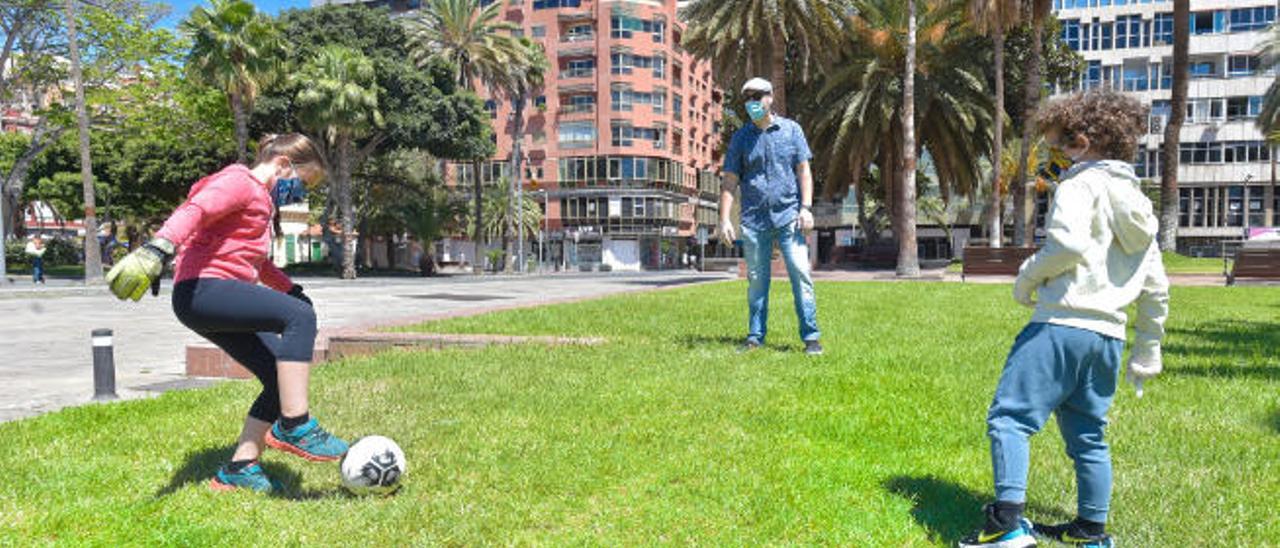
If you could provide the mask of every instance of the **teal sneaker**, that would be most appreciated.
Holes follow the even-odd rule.
[[[276,422],[268,432],[265,439],[267,445],[275,449],[287,452],[314,462],[326,462],[339,460],[348,450],[348,443],[334,436],[319,426],[315,418],[311,418],[308,422],[288,431],[283,430],[280,421]]]
[[[282,490],[282,485],[267,476],[259,463],[255,461],[238,472],[229,472],[229,465],[222,466],[211,480],[209,486],[212,490],[225,492],[240,489],[247,489],[257,492],[267,493]]]

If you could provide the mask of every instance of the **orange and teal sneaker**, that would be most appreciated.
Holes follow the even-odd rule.
[[[237,472],[230,472],[230,464],[223,465],[211,480],[208,487],[215,491],[232,491],[238,489],[248,489],[253,491],[266,493],[281,490],[283,486],[268,477],[258,462],[254,461]]]
[[[274,424],[265,437],[266,444],[275,449],[287,452],[314,462],[326,462],[339,460],[348,450],[348,444],[320,427],[316,419],[312,418],[309,421],[290,430],[285,430],[279,420]]]

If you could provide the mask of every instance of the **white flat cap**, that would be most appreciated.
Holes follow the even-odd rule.
[[[769,81],[759,77],[755,77],[747,81],[743,86],[741,92],[745,93],[749,91],[757,91],[772,95],[772,86]]]

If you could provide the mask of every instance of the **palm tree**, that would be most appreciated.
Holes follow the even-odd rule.
[[[550,69],[548,60],[540,43],[521,36],[520,43],[525,52],[525,60],[510,67],[513,72],[508,81],[511,86],[506,92],[513,100],[515,106],[513,116],[513,143],[510,161],[511,165],[512,185],[518,190],[512,194],[507,217],[517,224],[510,224],[504,234],[509,236],[515,229],[520,220],[518,215],[512,215],[517,200],[523,199],[522,168],[522,142],[525,128],[524,109],[532,93],[544,84],[545,75]],[[523,231],[516,242],[520,251],[517,255],[523,258]]]
[[[278,26],[268,17],[257,12],[252,4],[243,0],[211,0],[211,7],[196,7],[180,26],[181,31],[193,41],[185,66],[191,78],[227,92],[234,118],[237,143],[237,160],[243,164],[246,160],[248,133],[247,124],[248,114],[260,89],[279,76],[281,63],[284,58],[284,42]]]
[[[681,18],[688,23],[681,45],[696,56],[710,60],[716,73],[725,81],[743,81],[752,76],[769,75],[773,88],[773,111],[786,116],[788,110],[788,69],[805,82],[813,72],[813,65],[823,63],[839,36],[849,9],[846,0],[695,0],[685,8]],[[788,60],[798,61],[798,66],[788,66]]]
[[[465,89],[474,92],[479,84],[490,90],[495,97],[503,90],[512,88],[510,80],[514,72],[511,67],[518,66],[528,58],[525,49],[515,34],[521,26],[501,19],[502,2],[492,2],[483,7],[478,0],[429,0],[415,16],[404,19],[409,42],[410,54],[419,66],[426,66],[433,57],[444,58],[453,64],[459,85]],[[480,177],[480,158],[472,159],[475,185],[474,194],[475,215],[474,238],[478,257],[483,240],[482,223],[482,191]]]
[[[1179,203],[1177,174],[1179,163],[1180,133],[1185,116],[1188,84],[1189,56],[1189,0],[1174,0],[1173,13],[1174,33],[1172,79],[1172,90],[1170,104],[1170,116],[1164,132],[1161,167],[1160,247],[1162,251],[1176,251],[1176,242]]]
[[[458,222],[466,213],[465,203],[454,200],[452,195],[444,188],[434,187],[405,202],[395,209],[394,214],[413,236],[417,239],[424,251],[419,263],[420,272],[425,276],[433,275],[438,270],[434,255],[431,249],[432,243]]]
[[[905,56],[903,85],[902,118],[901,125],[903,129],[902,150],[902,164],[901,173],[904,180],[898,185],[899,195],[895,201],[901,213],[896,218],[895,234],[899,241],[899,253],[896,272],[898,276],[918,276],[920,272],[919,268],[916,231],[916,176],[915,100],[914,79],[917,51],[917,15],[916,0],[908,0],[908,23],[907,27]],[[996,135],[999,135],[1000,122],[996,122]]]
[[[526,196],[517,200],[510,181],[503,177],[499,184],[488,189],[485,193],[483,205],[485,218],[483,228],[485,235],[491,239],[508,238],[510,228],[515,227],[513,231],[517,231],[526,235],[536,235],[542,223],[543,215],[539,202],[531,196]],[[512,211],[512,204],[516,204]]]
[[[992,140],[992,158],[1003,158],[1003,130],[1005,118],[1004,75],[1005,33],[1020,23],[1022,15],[1022,0],[969,0],[970,16],[976,30],[990,36],[994,44],[994,96],[997,121],[995,125]],[[993,190],[990,218],[990,247],[1002,247],[1002,208],[1000,170],[993,168],[991,185]]]
[[[1044,26],[1051,12],[1052,4],[1050,0],[1027,0],[1032,30],[1032,51],[1026,67],[1027,78],[1024,90],[1025,106],[1020,150],[1018,158],[1018,168],[1015,176],[1013,189],[1014,209],[1014,231],[1013,242],[1015,246],[1026,246],[1031,240],[1027,238],[1026,186],[1027,168],[1032,151],[1031,147],[1036,130],[1035,119],[1042,96],[1043,81],[1042,74],[1043,34]]]
[[[382,116],[378,108],[375,68],[372,62],[360,52],[343,46],[331,45],[319,50],[314,57],[302,66],[296,76],[302,87],[296,98],[300,123],[323,137],[334,163],[334,175],[330,183],[331,194],[336,195],[340,213],[342,252],[342,279],[355,279],[356,242],[353,236],[355,217],[352,197],[351,178],[354,140],[382,124]]]
[[[919,140],[911,147],[914,156],[926,151],[932,159],[944,201],[954,193],[971,196],[982,178],[978,159],[989,156],[993,118],[992,101],[984,75],[983,60],[972,53],[981,49],[981,39],[966,27],[962,3],[925,1],[917,14],[917,32],[910,33],[911,6],[900,0],[860,0],[855,3],[859,11],[842,42],[846,45],[829,73],[821,81],[814,102],[823,106],[803,121],[814,128],[812,140],[828,144],[828,153],[814,160],[825,179],[824,194],[828,197],[843,195],[851,184],[860,184],[873,163],[883,184],[883,198],[894,218],[895,236],[899,239],[900,267],[906,274],[912,272],[914,238],[908,238],[914,230],[913,190],[901,189],[908,181],[905,115],[907,35],[916,36],[912,103],[912,128]]]

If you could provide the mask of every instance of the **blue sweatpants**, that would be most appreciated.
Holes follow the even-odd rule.
[[[1046,323],[1030,323],[1018,335],[1008,357],[988,415],[988,435],[990,439],[996,498],[1001,501],[1025,503],[1029,460],[1029,437],[1043,427],[1051,411],[1056,413],[1067,454],[1074,460],[1077,483],[1079,516],[1090,521],[1106,522],[1112,483],[1112,469],[1109,449],[1104,439],[1105,418],[1115,394],[1124,341],[1088,330]]]

